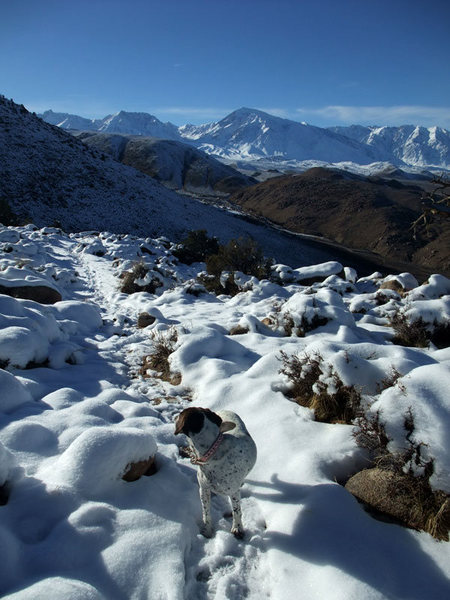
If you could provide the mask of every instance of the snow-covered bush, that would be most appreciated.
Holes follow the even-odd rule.
[[[245,275],[259,279],[267,279],[270,275],[271,260],[265,258],[259,245],[253,240],[249,238],[231,239],[226,245],[220,245],[217,253],[209,255],[206,259],[206,273],[199,274],[199,280],[207,290],[218,295],[225,294],[233,296],[243,290],[248,283]]]
[[[268,318],[274,328],[281,333],[303,337],[318,328],[330,323],[329,328],[344,325],[351,327],[355,326],[354,318],[343,302],[341,297],[337,292],[323,287],[316,292],[304,290],[293,294],[278,310],[270,314]]]
[[[439,348],[449,347],[450,343],[450,295],[439,299],[423,300],[418,300],[409,304],[392,316],[391,320],[391,324],[395,331],[395,335],[392,341],[397,344],[406,346],[427,347],[430,342]]]
[[[404,515],[402,511],[397,515],[410,526],[424,530],[438,539],[448,540],[448,532],[450,528],[450,464],[447,451],[450,413],[446,390],[440,384],[446,377],[446,368],[437,364],[415,369],[408,378],[397,379],[397,385],[387,387],[366,413],[361,412],[356,420],[354,435],[358,445],[368,450],[372,463],[372,468],[394,474],[386,477],[388,492],[396,503],[410,507]]]
[[[157,275],[146,266],[143,262],[140,262],[135,264],[133,268],[129,271],[124,272],[120,288],[121,292],[128,294],[132,294],[138,292],[146,292],[151,294],[155,293],[157,289],[164,285]]]
[[[289,355],[281,350],[280,355],[282,366],[279,372],[289,380],[289,387],[286,394],[299,404],[313,410],[316,420],[322,422],[341,422],[350,423],[356,417],[361,401],[361,394],[354,385],[345,385],[339,375],[330,364],[326,363],[321,355],[317,353],[310,355],[306,353],[302,355],[295,354]]]

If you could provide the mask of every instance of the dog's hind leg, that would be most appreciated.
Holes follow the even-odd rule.
[[[203,524],[201,529],[201,533],[208,538],[212,536],[211,506],[211,491],[209,486],[199,481],[199,487],[200,497],[202,508],[202,512]]]
[[[230,496],[232,508],[232,516],[233,518],[231,532],[236,538],[241,539],[244,537],[244,531],[241,519],[242,517],[240,498],[240,492],[239,490],[234,494]]]

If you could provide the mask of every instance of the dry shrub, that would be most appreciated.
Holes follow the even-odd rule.
[[[148,378],[153,376],[168,382],[175,386],[181,383],[181,373],[172,373],[170,369],[169,358],[170,354],[174,351],[178,336],[177,332],[175,328],[171,328],[166,332],[152,332],[151,336],[154,343],[154,350],[152,354],[144,356],[142,365],[140,371],[141,377]],[[154,373],[149,374],[149,370]]]
[[[446,322],[444,323],[434,323],[434,328],[431,334],[430,340],[438,349],[446,348],[450,346],[450,322]]]
[[[235,283],[234,274],[230,272],[226,279],[219,276],[212,275],[205,273],[203,273],[198,276],[199,283],[209,292],[219,295],[226,294],[224,295],[234,296],[240,292],[239,286]]]
[[[306,334],[329,322],[328,317],[320,316],[317,312],[309,321],[303,314],[299,325],[296,325],[295,321],[291,313],[287,310],[283,312],[278,309],[275,313],[266,318],[266,323],[270,328],[275,329],[282,328],[286,336],[290,336],[305,337]]]
[[[208,257],[206,262],[207,272],[211,275],[220,277],[221,271],[239,271],[247,275],[256,277],[262,279],[270,277],[270,269],[271,261],[264,258],[262,250],[258,244],[250,238],[240,238],[231,240],[227,245],[219,246],[218,252]]]
[[[122,282],[120,288],[121,292],[128,294],[132,294],[138,292],[145,292],[153,294],[155,293],[157,289],[163,285],[159,278],[153,276],[150,282],[143,286],[137,284],[136,281],[140,279],[144,279],[149,272],[149,268],[142,262],[136,262],[131,271],[126,271],[122,276]]]
[[[392,341],[395,344],[410,347],[428,347],[431,341],[437,348],[447,348],[450,344],[450,323],[446,321],[442,323],[434,322],[429,325],[421,318],[409,322],[405,314],[398,313],[391,318],[391,325],[396,333]]]
[[[301,321],[299,328],[298,326],[296,333],[298,337],[304,337],[307,333],[316,329],[321,326],[326,325],[329,321],[328,317],[320,316],[319,314],[315,314],[311,320],[307,320],[303,315]]]
[[[400,313],[398,313],[391,318],[391,325],[395,331],[395,335],[392,341],[395,344],[410,347],[427,347],[429,343],[429,334],[426,325],[422,319],[418,319],[412,322],[409,322],[405,315]]]
[[[381,380],[381,382],[376,384],[377,392],[378,394],[387,389],[396,385],[398,385],[399,389],[403,392],[407,391],[406,390],[405,386],[401,383],[399,381],[403,376],[398,370],[395,366],[391,366],[390,372],[386,377]]]
[[[178,247],[173,251],[173,255],[181,262],[189,265],[195,262],[204,262],[209,255],[216,254],[219,250],[219,243],[215,237],[208,237],[206,230],[196,230],[194,231],[189,231],[187,235]]]
[[[282,350],[279,357],[283,365],[279,372],[287,377],[292,386],[287,395],[300,405],[314,410],[315,419],[321,422],[336,423],[340,422],[351,423],[358,413],[361,400],[361,394],[353,385],[347,386],[343,383],[338,374],[330,367],[326,367],[322,356],[317,353],[310,355],[305,353],[302,357],[296,354],[290,356]],[[327,385],[319,379],[328,370],[328,376],[332,379],[334,392],[330,392]]]

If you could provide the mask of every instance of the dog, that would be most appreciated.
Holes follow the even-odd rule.
[[[229,496],[232,508],[232,524],[231,533],[239,539],[244,537],[240,500],[240,490],[245,478],[256,462],[257,452],[256,446],[240,417],[235,413],[228,411],[223,411],[216,413],[208,409],[191,407],[181,411],[176,420],[175,434],[183,433],[188,437],[191,457],[191,462],[199,466],[197,474],[198,478],[203,521],[202,532],[205,537],[212,537],[211,506],[211,492],[218,494]]]

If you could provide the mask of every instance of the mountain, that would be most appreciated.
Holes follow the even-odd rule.
[[[325,129],[273,116],[261,111],[246,108],[242,108],[233,112],[219,122],[197,127],[191,125],[179,128],[183,138],[190,141],[203,150],[221,157],[235,159],[267,157],[275,157],[300,161],[312,159],[330,162],[350,161],[367,163],[382,160],[381,156],[366,145]]]
[[[16,222],[32,222],[38,226],[58,224],[67,231],[92,230],[99,226],[116,233],[129,233],[137,235],[165,235],[177,239],[187,230],[205,228],[213,234],[226,238],[243,235],[247,226],[245,222],[223,211],[190,198],[182,197],[141,172],[91,148],[69,133],[45,122],[15,103],[0,96],[0,220],[16,218]]]
[[[188,144],[173,140],[168,140],[149,137],[107,133],[82,132],[74,134],[90,147],[109,154],[122,163],[133,167],[154,178],[170,188],[200,194],[207,194],[211,193],[228,194],[255,183],[256,181]]]
[[[450,226],[444,221],[436,220],[427,231],[421,229],[415,238],[410,228],[422,213],[421,199],[425,190],[415,185],[403,184],[398,181],[374,177],[365,177],[332,169],[314,168],[300,174],[274,178],[237,193],[230,198],[230,202],[235,204],[248,213],[269,219],[273,223],[294,232],[318,235],[356,250],[366,249],[381,255],[387,262],[398,261],[410,264],[409,270],[419,266],[450,274]]]
[[[422,127],[411,125],[406,125],[398,127],[382,127],[353,125],[349,127],[333,127],[329,129],[333,132],[342,135],[368,146],[378,153],[387,157],[391,155],[390,161],[396,164],[407,164],[427,167],[431,166],[436,167],[450,168],[450,132],[440,127]]]
[[[90,120],[70,114],[47,111],[41,115],[43,119],[62,128],[111,133],[120,133],[155,137],[186,142],[225,161],[243,161],[247,163],[262,164],[263,168],[281,167],[286,169],[293,168],[304,170],[308,166],[296,164],[305,161],[316,161],[324,163],[347,163],[346,168],[374,163],[389,163],[395,166],[420,168],[427,167],[450,169],[450,131],[437,127],[426,128],[409,125],[397,127],[369,127],[359,126],[322,128],[274,116],[256,109],[240,108],[219,121],[202,125],[185,125],[178,128],[171,123],[163,123],[153,116],[146,113],[119,112],[101,119]]]
[[[102,121],[98,119],[89,119],[67,113],[54,112],[51,110],[46,110],[43,114],[39,115],[43,120],[53,125],[55,125],[63,129],[86,130],[91,130],[95,131]]]
[[[70,129],[92,131],[96,131],[108,133],[119,133],[135,135],[150,136],[168,139],[180,139],[178,128],[174,125],[170,123],[163,123],[155,117],[147,113],[139,112],[131,112],[121,111],[112,115],[108,115],[102,119],[88,119],[71,114],[65,113],[58,113],[48,110],[38,116],[44,120],[63,129]]]
[[[38,227],[57,225],[69,232],[104,229],[114,233],[147,236],[166,236],[177,242],[190,230],[204,229],[225,243],[233,238],[249,236],[258,241],[267,256],[273,256],[277,261],[300,266],[317,262],[329,261],[331,257],[357,268],[361,274],[375,271],[374,265],[360,260],[340,250],[331,252],[329,247],[313,244],[308,240],[295,238],[247,218],[243,218],[190,197],[180,195],[132,167],[119,163],[111,157],[88,146],[68,132],[47,123],[21,106],[0,96],[0,223],[33,223]]]

